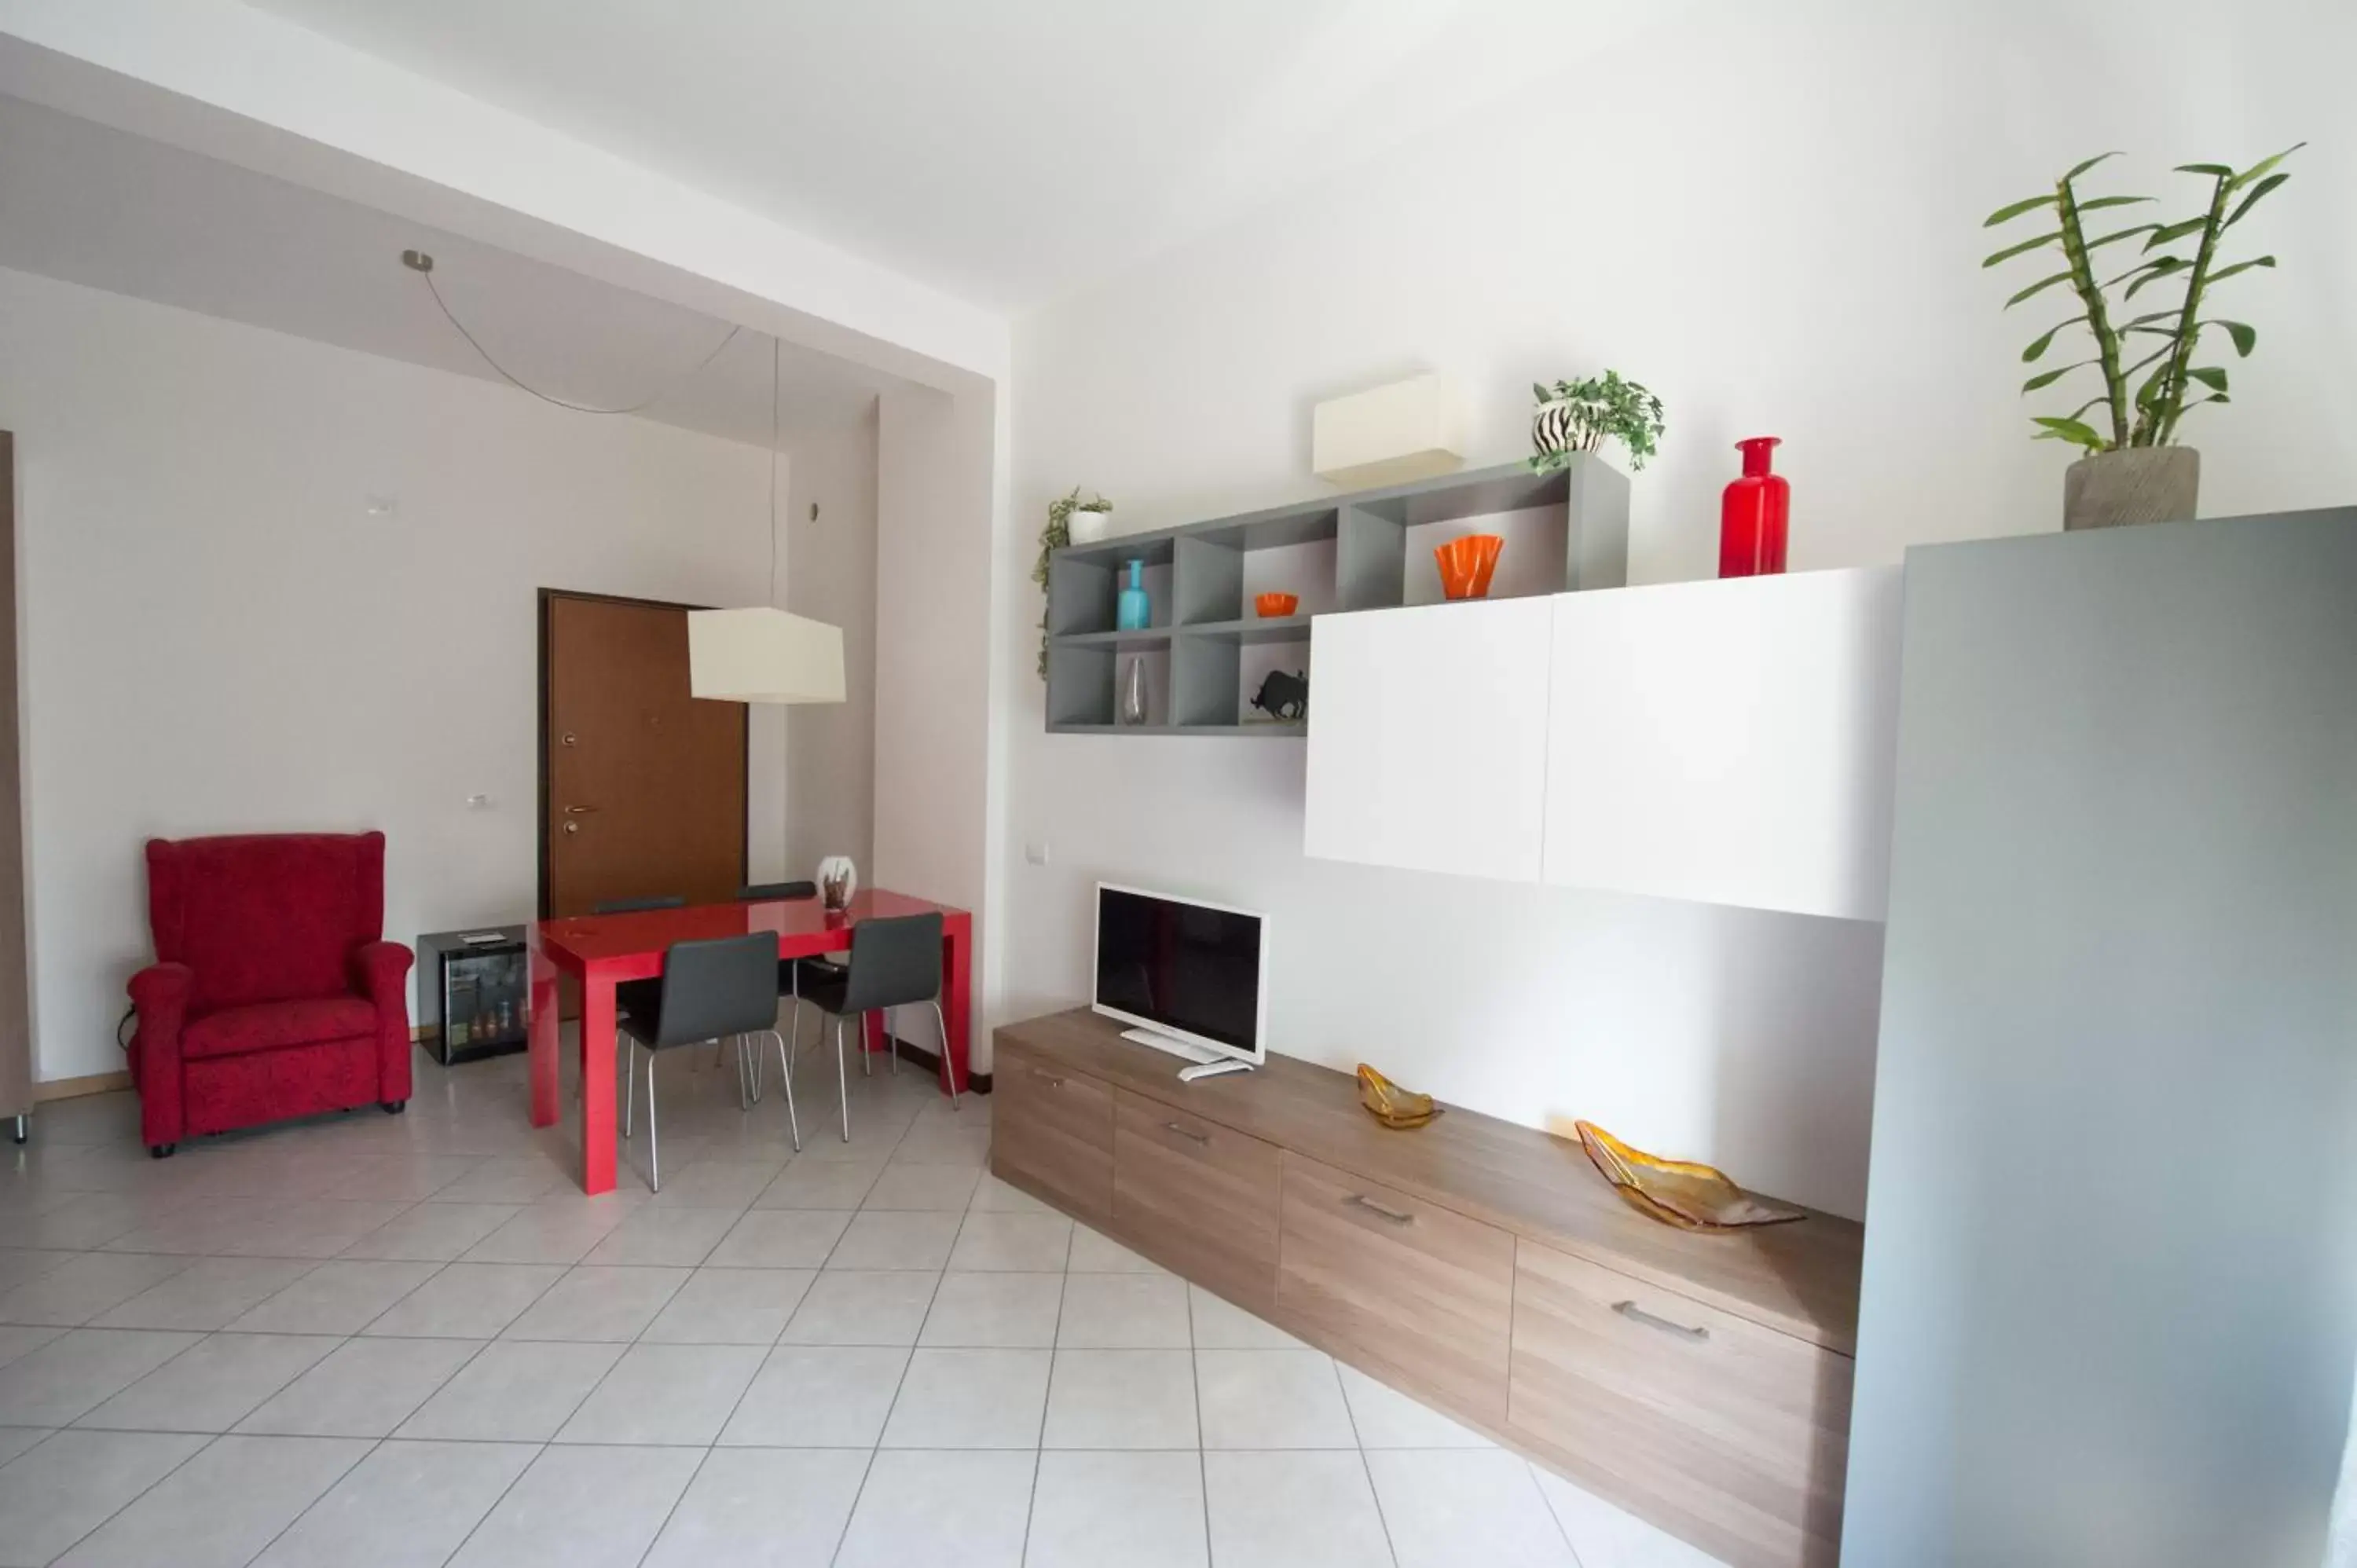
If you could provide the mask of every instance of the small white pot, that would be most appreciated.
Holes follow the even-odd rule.
[[[1099,510],[1077,510],[1069,514],[1068,526],[1071,542],[1075,545],[1097,542],[1104,538],[1109,527],[1111,513],[1110,509]]]

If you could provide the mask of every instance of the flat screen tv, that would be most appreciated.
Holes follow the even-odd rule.
[[[1266,922],[1262,915],[1206,902],[1099,883],[1096,895],[1092,1011],[1139,1026],[1125,1036],[1201,1063],[1231,1058],[1258,1066],[1265,1060]]]

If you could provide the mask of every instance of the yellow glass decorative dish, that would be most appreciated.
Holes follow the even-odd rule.
[[[1361,1103],[1383,1125],[1399,1131],[1424,1126],[1443,1110],[1428,1094],[1409,1092],[1394,1084],[1368,1065],[1361,1063],[1357,1068]]]
[[[1663,1159],[1631,1147],[1587,1122],[1575,1122],[1583,1147],[1593,1164],[1626,1201],[1650,1217],[1684,1230],[1722,1231],[1802,1219],[1803,1211],[1749,1195],[1716,1168],[1704,1165]]]

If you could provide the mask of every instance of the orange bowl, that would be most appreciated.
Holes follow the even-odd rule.
[[[1257,595],[1254,601],[1258,617],[1272,618],[1288,617],[1295,613],[1299,602],[1297,596],[1290,593],[1267,592]]]
[[[1437,547],[1435,552],[1446,598],[1452,600],[1486,597],[1504,542],[1501,536],[1471,533]]]

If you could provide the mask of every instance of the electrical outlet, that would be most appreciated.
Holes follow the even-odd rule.
[[[1040,866],[1049,865],[1050,858],[1049,843],[1043,840],[1026,843],[1024,858],[1031,865]]]

